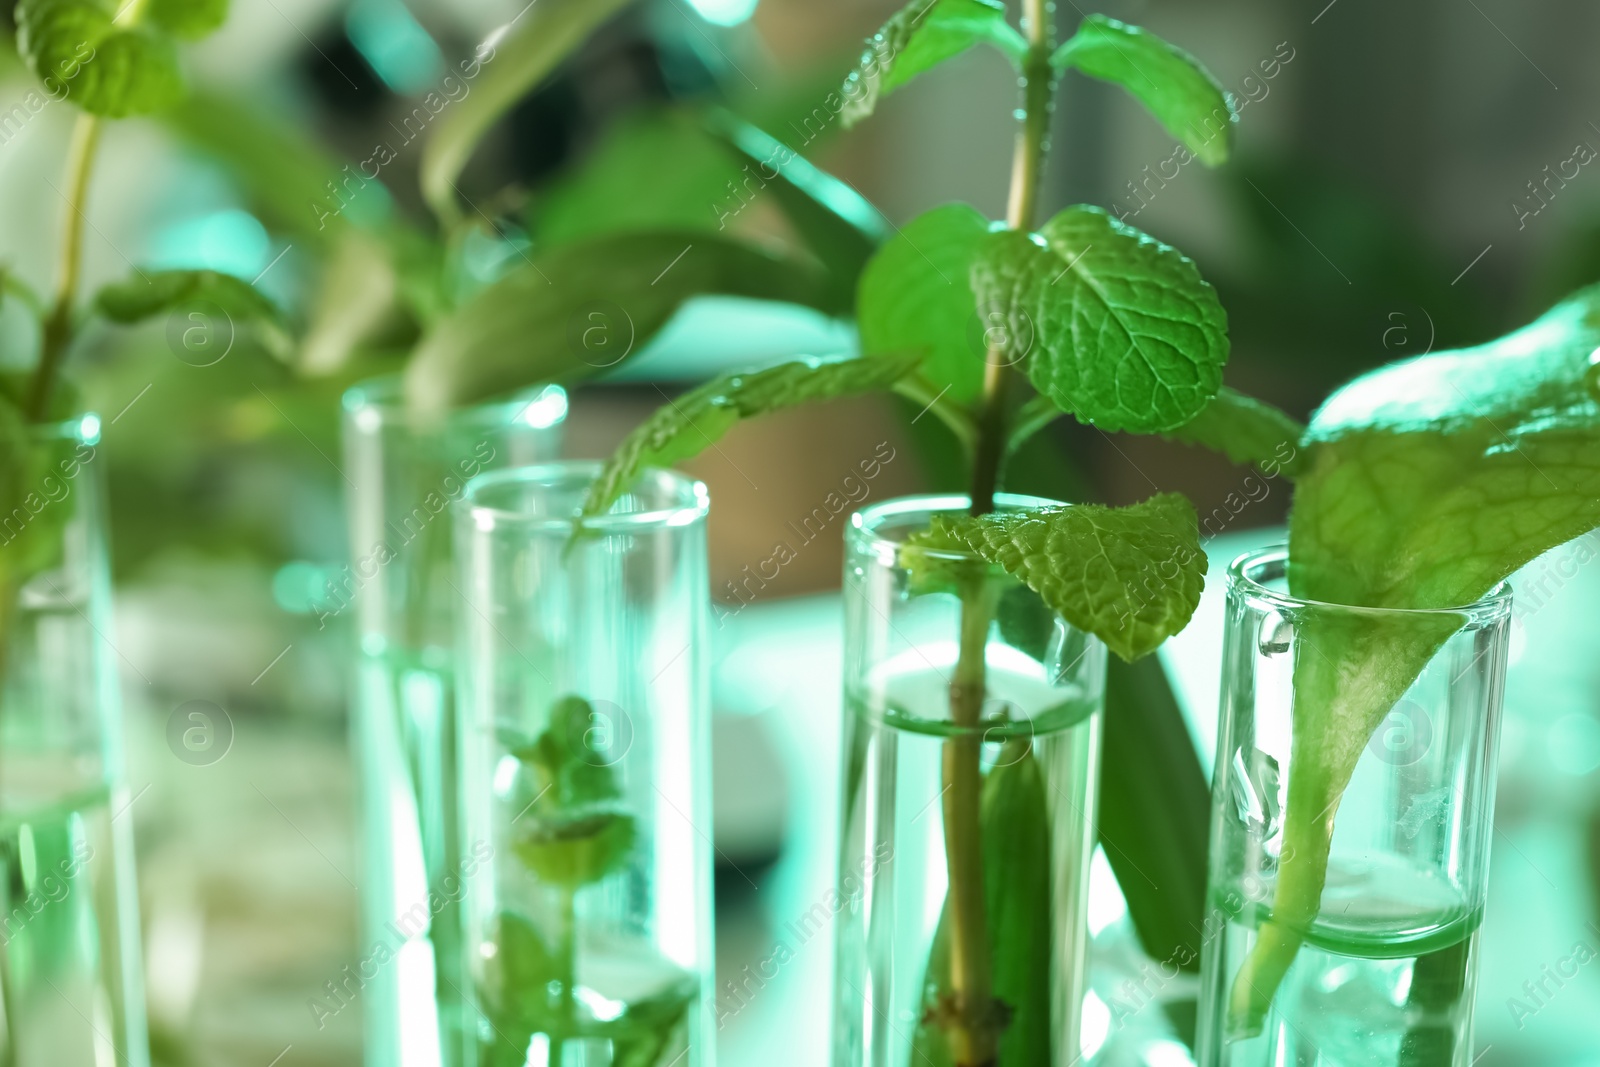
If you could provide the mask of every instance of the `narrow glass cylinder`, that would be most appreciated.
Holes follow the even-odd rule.
[[[68,422],[32,427],[32,449],[9,512],[0,516],[0,828],[0,1064],[12,1067],[147,1067],[148,1059],[129,792],[126,788],[102,500],[98,463],[99,418],[85,414]]]
[[[474,479],[456,510],[458,581],[470,607],[460,615],[460,778],[466,889],[464,956],[478,1022],[471,1042],[477,1063],[585,1067],[703,1067],[714,1062],[714,1036],[705,1018],[712,972],[707,643],[709,610],[704,485],[668,471],[650,471],[602,517],[576,518],[599,466],[567,462],[499,472]]]
[[[966,514],[966,497],[896,499],[855,513],[847,534],[845,573],[845,759],[839,887],[821,917],[837,916],[834,1067],[916,1067],[920,1064],[990,1063],[1003,1067],[1064,1067],[1081,1061],[1079,1026],[1084,993],[1088,872],[1094,842],[1105,648],[1098,639],[1072,628],[1015,578],[969,554],[907,549],[907,541],[938,517]],[[1055,502],[1002,494],[996,510],[1016,510]]]
[[[1286,593],[1287,551],[1280,546],[1242,556],[1229,568],[1221,711],[1214,776],[1208,912],[1203,937],[1198,1057],[1202,1067],[1264,1067],[1313,1063],[1330,1067],[1465,1067],[1471,1062],[1478,931],[1485,904],[1511,594],[1504,585],[1476,604],[1446,611],[1391,611],[1304,601]],[[1371,665],[1384,649],[1420,636],[1426,665],[1376,728],[1341,743],[1364,746],[1343,795],[1312,819],[1332,830],[1320,900],[1312,899],[1309,922],[1285,919],[1279,872],[1301,861],[1285,829],[1288,808],[1305,797],[1298,783],[1316,782],[1338,758],[1323,721],[1348,710],[1321,702],[1296,708],[1296,676],[1310,657],[1343,676],[1344,692],[1388,684]],[[1352,635],[1361,635],[1369,661],[1324,665]],[[1263,939],[1282,963],[1257,968]],[[1240,1004],[1267,1004],[1250,1014]]]
[[[343,397],[343,448],[352,561],[328,586],[322,624],[352,607],[360,643],[350,729],[360,788],[361,916],[360,967],[365,1060],[376,1067],[434,1067],[455,1065],[465,1026],[459,946],[460,855],[455,800],[455,689],[452,654],[460,596],[453,587],[449,503],[460,498],[469,479],[484,471],[555,458],[566,408],[566,395],[554,386],[532,390],[511,399],[459,410],[437,420],[422,419],[406,408],[397,376],[355,385]]]

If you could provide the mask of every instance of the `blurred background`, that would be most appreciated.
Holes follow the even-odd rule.
[[[106,425],[120,657],[127,705],[153,1034],[165,1064],[357,1063],[361,1028],[355,1008],[318,1023],[307,1002],[358,955],[354,793],[347,737],[349,618],[319,623],[327,580],[347,558],[337,431],[338,395],[352,380],[399,365],[416,336],[438,257],[407,133],[421,103],[483,39],[524,11],[523,0],[243,0],[221,32],[191,52],[192,96],[170,115],[111,126],[90,199],[87,271],[91,288],[142,267],[207,267],[246,279],[284,308],[298,341],[291,358],[248,336],[203,367],[173,343],[171,323],[90,334],[74,369]],[[1108,1],[1093,10],[1145,25],[1197,55],[1239,100],[1237,161],[1217,171],[1167,165],[1174,142],[1121,92],[1073,75],[1064,83],[1042,209],[1097,202],[1192,255],[1223,296],[1234,344],[1227,380],[1302,417],[1336,384],[1385,361],[1494,338],[1600,275],[1600,169],[1546,180],[1600,150],[1600,7],[1566,0],[1529,5],[1507,0]],[[875,0],[641,0],[610,23],[497,126],[458,184],[483,226],[452,254],[480,284],[545,244],[652,221],[784,241],[784,218],[761,193],[739,197],[740,164],[676,138],[681,117],[714,103],[755,124],[852,186],[898,224],[951,199],[1003,215],[1015,81],[1000,56],[977,50],[935,70],[849,133],[826,100],[893,5]],[[713,587],[725,602],[714,651],[719,972],[732,977],[769,956],[782,925],[806,911],[831,883],[837,796],[839,539],[821,537],[757,591],[739,577],[885,442],[895,456],[869,486],[872,499],[945,486],[949,445],[912,406],[873,400],[835,403],[742,425],[690,469],[710,485]],[[1477,1023],[1482,1065],[1600,1065],[1600,969],[1585,968],[1531,1019],[1507,1003],[1578,942],[1600,947],[1600,635],[1593,623],[1600,578],[1587,567],[1517,625]],[[851,348],[852,328],[813,313],[726,299],[697,301],[625,369],[573,392],[566,451],[600,457],[667,396],[726,368]],[[1134,502],[1159,489],[1186,491],[1200,507],[1214,578],[1232,554],[1279,536],[1288,487],[1239,507],[1243,472],[1212,456],[1153,439],[1114,437],[1060,420],[1018,459],[1009,486],[1060,498]],[[0,262],[41,290],[53,272],[70,109],[22,104],[35,82],[10,52],[0,68]],[[824,1061],[829,937],[803,948],[719,1033],[723,1064]],[[1214,587],[1191,629],[1163,653],[1203,757],[1215,729],[1219,604]],[[1095,1050],[1105,1063],[1183,1064],[1171,1013],[1144,1013],[1126,1026],[1101,1004]],[[176,760],[165,742],[168,717],[192,699],[215,703],[232,724],[227,754],[205,767]],[[1138,962],[1113,878],[1100,863],[1093,911],[1106,1004]],[[31,352],[26,317],[0,312],[0,347]],[[394,149],[375,177],[351,178],[381,143]],[[1088,10],[1069,0],[1057,12],[1063,37]]]

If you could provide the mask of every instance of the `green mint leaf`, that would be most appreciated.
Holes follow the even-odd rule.
[[[1334,603],[1382,608],[1443,609],[1472,603],[1536,556],[1600,525],[1600,406],[1585,388],[1591,355],[1600,344],[1600,286],[1579,292],[1526,328],[1484,346],[1424,356],[1383,368],[1342,387],[1315,415],[1305,439],[1315,457],[1298,481],[1290,525],[1290,587],[1295,596]],[[1318,912],[1330,846],[1327,811],[1335,810],[1369,738],[1461,621],[1446,612],[1355,622],[1323,614],[1310,617],[1296,644],[1312,650],[1295,659],[1295,752],[1284,819],[1285,850],[1272,912],[1285,920],[1268,926],[1235,980],[1230,1026],[1239,1033],[1258,1028],[1300,943],[1298,933]]]
[[[909,539],[907,547],[941,551],[968,551],[1000,566],[1027,585],[1072,626],[1100,637],[1112,651],[1129,662],[1147,654],[1185,626],[1198,604],[1207,562],[1199,546],[1195,510],[1186,497],[1163,493],[1135,506],[1120,508],[1084,505],[956,518],[937,516],[928,530]]]
[[[708,293],[792,302],[836,314],[847,310],[830,297],[826,278],[809,263],[776,256],[751,245],[699,231],[656,231],[610,235],[563,246],[520,266],[436,322],[420,342],[406,372],[407,399],[420,410],[436,412],[529,385],[596,375],[642,349],[689,298]]]
[[[867,353],[921,350],[928,354],[923,373],[937,390],[949,387],[948,398],[959,403],[969,402],[981,395],[987,333],[979,318],[969,278],[975,257],[989,234],[990,222],[967,204],[954,203],[938,207],[912,220],[882,246],[863,271],[857,291],[857,314],[862,350]]]
[[[1080,205],[1060,212],[1034,236],[1003,230],[984,237],[970,275],[978,306],[1004,322],[1004,358],[1023,365],[1034,386],[1066,412],[1101,429],[1146,433],[1172,430],[1193,420],[1217,394],[1229,349],[1226,315],[1212,288],[1187,256],[1094,208]]]
[[[20,0],[16,8],[18,52],[52,95],[60,95],[81,110],[104,117],[115,118],[158,111],[179,100],[184,88],[175,43],[155,25],[120,25],[113,20],[118,7],[109,0]]]
[[[632,847],[636,833],[634,819],[621,804],[622,793],[607,755],[589,746],[590,733],[601,723],[590,702],[571,694],[554,703],[546,730],[531,744],[512,744],[510,753],[530,769],[537,793],[519,818],[512,845],[517,856],[540,880],[572,889],[590,884],[620,868]]]
[[[1154,117],[1200,161],[1211,167],[1225,162],[1229,156],[1236,119],[1219,84],[1192,55],[1143,29],[1098,14],[1086,18],[1075,35],[1060,47],[1051,60],[1057,70],[1076,69],[1089,76],[1121,85],[1140,101]]]
[[[1005,21],[1005,6],[995,0],[914,0],[892,17],[868,42],[856,69],[848,76],[842,91],[845,103],[840,116],[846,128],[872,114],[879,98],[906,83],[919,74],[963,52],[978,42],[989,41],[1018,63],[1028,48],[1025,39]]]
[[[793,361],[764,370],[727,376],[711,381],[659,409],[623,441],[593,484],[583,507],[586,516],[604,513],[645,468],[667,466],[695,455],[714,444],[740,420],[808,403],[887,389],[917,369],[921,356],[904,353],[858,359]]]
[[[289,352],[291,341],[280,309],[250,284],[233,275],[207,270],[172,270],[144,274],[102,287],[93,299],[96,310],[110,321],[125,325],[136,324],[155,316],[186,311],[195,318],[195,325],[211,331],[221,325],[210,320],[220,311],[229,330],[251,325],[269,351],[281,357]]]
[[[189,40],[198,40],[214,32],[226,22],[229,0],[148,0],[145,17],[174,36]]]
[[[1189,422],[1162,435],[1171,440],[1204,447],[1221,453],[1237,465],[1256,465],[1272,477],[1282,472],[1293,476],[1306,465],[1301,443],[1306,427],[1276,407],[1223,386],[1214,399]]]
[[[431,127],[420,158],[420,185],[425,200],[441,218],[454,219],[459,213],[455,182],[486,132],[527,93],[535,88],[597,29],[628,4],[630,0],[540,0],[517,17],[502,38],[480,46],[471,58],[457,63],[462,79],[471,85],[471,92],[441,111]]]

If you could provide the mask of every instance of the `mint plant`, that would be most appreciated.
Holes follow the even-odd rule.
[[[584,512],[604,512],[645,466],[678,460],[705,448],[739,419],[811,401],[892,388],[927,404],[968,449],[971,512],[917,534],[901,555],[917,593],[954,589],[962,599],[961,650],[950,687],[949,719],[956,727],[978,728],[987,692],[983,644],[999,607],[974,577],[922,553],[966,552],[1015,576],[1053,611],[1130,661],[1147,654],[1186,624],[1198,602],[1205,568],[1193,506],[1170,493],[1126,509],[1087,505],[994,513],[1005,460],[1022,440],[1062,413],[1107,430],[1174,434],[1255,462],[1268,462],[1299,425],[1267,406],[1232,393],[1218,397],[1227,353],[1226,315],[1190,259],[1093,206],[1075,205],[1040,223],[1037,202],[1055,90],[1070,69],[1128,87],[1169,130],[1209,164],[1225,159],[1232,114],[1219,87],[1191,56],[1142,30],[1094,15],[1059,49],[1044,0],[1028,0],[1020,31],[1007,23],[1003,6],[983,0],[916,0],[881,29],[846,84],[851,122],[869,115],[876,100],[946,58],[979,43],[995,46],[1018,67],[1023,89],[1007,219],[997,225],[966,205],[947,205],[910,221],[866,263],[855,294],[863,358],[795,363],[714,381],[657,413],[626,440],[595,483]],[[1026,871],[1001,874],[1018,854],[1018,837],[1045,815],[1036,793],[1038,768],[1026,754],[984,775],[979,746],[955,737],[946,743],[944,806],[950,894],[929,963],[929,1003],[914,1048],[932,1064],[1048,1063],[1048,983],[1027,978],[1041,965],[1022,926],[1048,915],[1049,902]]]
[[[114,324],[134,324],[198,299],[206,299],[243,325],[258,324],[265,340],[281,349],[284,334],[278,309],[243,281],[207,271],[138,272],[128,281],[105,286],[86,303],[81,300],[83,251],[89,191],[104,122],[111,119],[150,114],[173,105],[185,92],[179,45],[211,34],[227,17],[227,0],[22,0],[16,7],[18,53],[54,99],[64,100],[78,111],[60,185],[62,227],[54,286],[47,300],[31,290],[12,270],[0,267],[0,295],[14,297],[38,323],[38,352],[31,371],[0,377],[0,435],[4,440],[0,489],[0,516],[32,515],[5,543],[0,562],[0,634],[23,582],[55,563],[60,531],[72,508],[34,506],[45,477],[94,455],[67,455],[62,441],[40,439],[30,427],[77,414],[79,399],[62,381],[63,367],[86,326],[95,316]]]
[[[601,1021],[577,1002],[577,895],[625,866],[633,850],[637,830],[616,769],[588,741],[598,714],[587,700],[571,694],[554,702],[545,731],[532,740],[502,732],[501,744],[520,765],[517,802],[526,806],[512,825],[511,850],[515,860],[558,897],[554,934],[515,912],[503,909],[496,918],[496,955],[488,970],[486,1006],[496,1038],[486,1053],[488,1063],[510,1067],[526,1061],[528,1043],[534,1034],[548,1035],[551,1063],[562,1063],[566,1043],[600,1036],[611,1042],[614,1063],[651,1067],[671,1062],[668,1053],[686,1041],[685,1020],[694,990],[674,989],[629,1002],[621,1015]]]

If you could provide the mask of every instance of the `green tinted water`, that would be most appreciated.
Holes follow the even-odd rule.
[[[1391,856],[1364,863],[1332,861],[1319,917],[1303,934],[1304,942],[1284,980],[1261,1034],[1221,1044],[1206,1067],[1465,1067],[1472,1062],[1471,1036],[1474,989],[1468,978],[1482,918],[1482,907],[1469,907],[1457,890],[1432,872]],[[1213,914],[1223,917],[1223,951],[1216,955],[1230,988],[1232,971],[1247,954],[1261,924],[1270,920],[1270,886],[1259,887],[1253,903],[1240,885],[1212,893]],[[1220,1035],[1222,1020],[1213,1020]]]
[[[0,768],[7,797],[0,807],[0,1065],[11,1067],[140,1067],[148,1063],[142,1002],[137,971],[137,914],[126,826],[114,826],[110,791],[101,783],[62,792],[60,776],[41,776],[56,798],[46,801],[18,800],[18,793],[28,794],[21,768]]]

